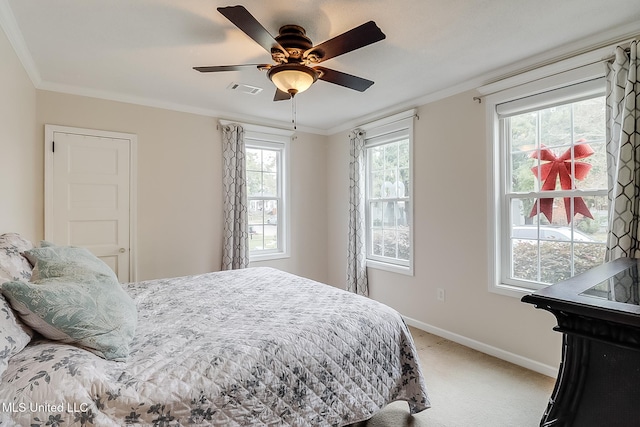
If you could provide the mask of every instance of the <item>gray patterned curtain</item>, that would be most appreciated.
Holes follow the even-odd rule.
[[[609,183],[610,220],[606,259],[611,260],[622,257],[640,258],[639,224],[640,212],[640,85],[639,45],[638,41],[633,41],[628,50],[618,47],[613,61],[607,64],[607,156]]]
[[[349,135],[350,151],[350,185],[348,245],[347,264],[347,290],[361,295],[368,296],[368,285],[366,265],[365,218],[365,175],[364,152],[365,135],[363,131],[356,129]]]
[[[247,268],[249,264],[249,249],[247,211],[247,199],[244,134],[242,126],[234,125],[222,125],[223,163],[223,196],[224,222],[223,241],[222,270]]]

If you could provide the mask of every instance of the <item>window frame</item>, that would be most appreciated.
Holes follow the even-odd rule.
[[[487,123],[488,159],[489,168],[488,223],[487,227],[488,239],[488,252],[490,264],[488,288],[490,292],[519,298],[536,290],[548,286],[541,283],[512,280],[505,280],[507,268],[511,268],[509,257],[510,252],[506,242],[510,239],[510,227],[507,202],[510,200],[507,195],[507,170],[510,166],[510,157],[506,145],[502,144],[502,134],[505,130],[499,118],[509,114],[508,108],[519,113],[539,110],[554,104],[558,105],[604,95],[606,89],[604,81],[604,67],[600,64],[593,64],[541,78],[497,92],[487,94],[484,99]],[[587,196],[591,193],[578,191],[579,196]],[[554,191],[553,196],[562,195],[563,191]]]
[[[365,132],[365,138],[363,159],[365,166],[365,218],[366,230],[365,234],[366,248],[366,263],[367,267],[413,276],[414,272],[414,200],[413,193],[414,189],[413,158],[414,138],[413,119],[417,112],[413,109],[358,127]],[[371,254],[372,235],[370,202],[371,186],[368,153],[370,149],[401,140],[407,138],[409,142],[409,184],[405,191],[405,197],[401,199],[410,206],[406,211],[409,234],[409,260],[394,260],[388,257],[378,256]],[[385,141],[385,137],[392,138]],[[396,201],[400,198],[392,198]],[[399,135],[393,138],[394,134]],[[379,201],[382,199],[374,199]]]
[[[256,262],[290,258],[291,220],[290,185],[290,145],[294,132],[289,130],[259,125],[220,120],[220,125],[237,124],[243,127],[244,133],[244,141],[245,147],[274,149],[280,151],[281,159],[279,186],[281,193],[282,208],[278,210],[278,250],[250,251],[249,258],[250,262]],[[247,196],[247,206],[250,198]]]

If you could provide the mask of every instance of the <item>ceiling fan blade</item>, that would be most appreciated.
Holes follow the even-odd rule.
[[[345,73],[323,67],[314,67],[315,70],[321,71],[321,74],[318,78],[325,81],[339,85],[362,92],[369,88],[374,82],[366,79]]]
[[[270,53],[272,48],[275,48],[281,51],[288,57],[288,53],[262,25],[242,6],[238,5],[236,6],[220,7],[216,9],[230,21],[261,46]]]
[[[385,34],[381,30],[374,21],[370,21],[337,36],[307,50],[304,55],[306,57],[310,54],[317,54],[319,63],[326,60],[363,47],[386,38]]]
[[[273,100],[276,101],[288,100],[292,97],[291,96],[290,94],[279,89],[276,89],[276,92]]]
[[[205,66],[193,67],[193,69],[202,72],[211,72],[232,71],[238,71],[244,69],[248,67],[255,67],[260,68],[270,66],[267,64],[244,64],[240,65],[236,65],[214,66]]]

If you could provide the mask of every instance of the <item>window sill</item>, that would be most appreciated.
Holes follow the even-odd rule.
[[[411,266],[402,266],[383,262],[367,259],[366,264],[367,267],[405,275],[410,276],[414,276],[413,267]]]
[[[257,255],[259,254],[250,254],[249,258],[251,262],[255,262],[268,261],[282,259],[290,258],[290,255],[287,253],[279,252],[277,253],[263,254]]]
[[[524,296],[536,291],[536,289],[522,287],[518,286],[501,283],[499,284],[489,285],[489,291],[493,293],[516,298],[520,299]]]

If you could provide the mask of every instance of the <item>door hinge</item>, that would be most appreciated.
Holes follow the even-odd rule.
[[[52,152],[55,152],[55,141],[52,141]]]

